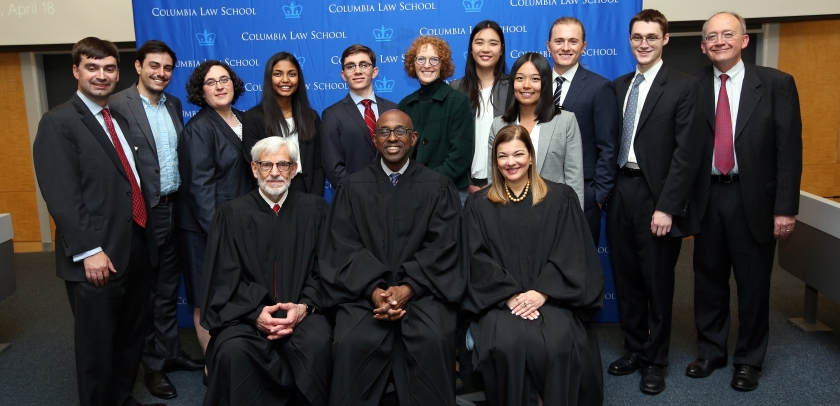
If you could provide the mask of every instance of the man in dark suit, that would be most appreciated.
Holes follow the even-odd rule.
[[[64,280],[75,322],[74,331],[77,383],[81,405],[138,405],[131,395],[138,368],[149,301],[150,268],[157,265],[157,250],[148,202],[143,198],[135,148],[128,138],[129,126],[125,118],[108,108],[108,101],[119,78],[119,53],[113,43],[89,36],[75,44],[72,51],[74,75],[78,81],[78,90],[69,101],[51,110],[42,117],[33,146],[33,156],[37,179],[49,211],[56,224],[56,274]]]
[[[584,212],[596,247],[600,237],[601,211],[613,188],[615,175],[617,168],[615,163],[619,133],[619,110],[617,109],[615,87],[611,81],[584,68],[579,63],[580,57],[586,46],[585,29],[581,21],[573,17],[562,17],[554,21],[546,44],[554,64],[553,75],[554,101],[564,109],[574,113],[581,133],[584,173]]]
[[[674,270],[683,238],[699,231],[699,221],[690,203],[701,158],[700,153],[703,147],[700,84],[695,78],[663,67],[662,50],[669,40],[667,19],[659,11],[648,9],[638,13],[630,21],[630,45],[637,62],[636,71],[615,79],[619,110],[623,112],[621,141],[617,157],[618,169],[615,188],[610,198],[607,211],[607,234],[611,249],[621,327],[625,335],[626,354],[611,364],[608,371],[612,375],[627,375],[643,367],[640,389],[645,393],[656,394],[665,389],[663,370],[668,364],[674,282]]]
[[[727,364],[730,314],[729,274],[733,271],[737,285],[739,329],[733,357],[734,371],[731,386],[737,390],[750,391],[757,387],[768,343],[770,279],[777,239],[787,238],[793,230],[799,202],[799,190],[802,167],[802,127],[798,94],[793,77],[777,70],[743,63],[740,52],[750,43],[744,19],[733,13],[717,13],[704,24],[701,48],[713,64],[694,74],[700,80],[706,115],[703,130],[712,141],[705,147],[701,171],[705,186],[697,202],[701,219],[701,231],[695,238],[694,268],[695,274],[695,319],[698,335],[698,359],[687,366],[687,376],[702,378]]]
[[[152,308],[147,326],[141,360],[145,371],[144,382],[152,395],[165,399],[174,398],[178,393],[163,370],[197,370],[203,368],[203,361],[195,361],[182,351],[178,335],[177,314],[177,299],[181,273],[181,268],[177,229],[174,225],[175,201],[180,183],[177,152],[177,136],[183,128],[181,101],[174,96],[164,92],[172,76],[176,59],[175,53],[163,41],[149,40],[137,50],[135,65],[139,78],[138,83],[110,97],[111,108],[128,119],[130,126],[129,140],[137,147],[138,158],[138,169],[142,175],[144,195],[151,207],[150,217],[155,225],[157,245],[159,250],[160,266],[153,274],[150,301]]]
[[[368,166],[377,156],[373,133],[380,113],[397,108],[395,103],[375,95],[373,91],[372,80],[377,77],[376,56],[371,49],[363,45],[356,44],[346,48],[341,57],[341,77],[348,85],[350,92],[345,98],[330,106],[323,111],[321,127],[321,151],[324,170],[330,183],[337,186],[343,178]]]

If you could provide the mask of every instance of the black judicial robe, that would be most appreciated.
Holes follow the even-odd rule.
[[[454,333],[457,307],[466,286],[465,240],[461,228],[461,207],[458,193],[449,178],[412,160],[396,185],[392,186],[378,159],[366,168],[345,178],[338,186],[330,210],[319,256],[325,305],[335,312],[335,337],[333,345],[334,372],[330,396],[330,405],[377,405],[389,378],[392,374],[401,405],[450,405],[455,403],[455,356]],[[416,294],[406,305],[406,314],[398,321],[378,321],[373,318],[371,294],[375,287],[397,286],[403,284],[411,284]]]
[[[331,375],[331,328],[323,315],[318,313],[307,315],[290,336],[270,342],[254,325],[263,307],[282,302],[304,303],[317,309],[321,306],[316,256],[320,232],[328,207],[323,198],[291,190],[280,211],[276,215],[257,190],[222,205],[215,215],[208,243],[202,287],[201,325],[210,331],[211,338],[205,354],[210,376],[204,405],[272,404],[283,405],[301,395],[314,405],[323,405],[327,403]],[[281,311],[274,317],[285,317],[285,312]]]
[[[492,204],[487,198],[487,189],[477,192],[466,201],[465,218],[469,240],[470,280],[464,308],[478,315],[471,323],[471,334],[474,340],[473,363],[483,374],[488,402],[492,405],[537,405],[537,393],[546,405],[595,405],[603,402],[603,381],[598,343],[591,323],[594,312],[602,306],[603,290],[602,268],[577,196],[569,186],[546,181],[550,190],[542,202],[532,207],[532,192],[520,203],[509,202],[506,206]],[[539,309],[540,316],[535,320],[527,320],[512,314],[505,303],[511,296],[533,289],[548,296],[546,303]]]

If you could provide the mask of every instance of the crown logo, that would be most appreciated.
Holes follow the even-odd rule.
[[[306,58],[302,56],[298,56],[295,52],[295,54],[293,54],[295,58],[298,61],[299,65],[303,66],[305,64]]]
[[[376,80],[374,85],[377,92],[386,93],[392,92],[394,88],[395,84],[395,80],[389,80],[383,76],[381,80]]]
[[[466,12],[480,12],[483,5],[483,0],[464,0],[463,3]]]
[[[383,24],[380,29],[373,29],[373,33],[377,42],[384,42],[391,41],[393,34],[393,29],[386,29]]]
[[[216,38],[216,34],[209,32],[205,29],[204,31],[196,34],[195,36],[200,46],[214,46]]]
[[[463,54],[465,61],[467,58],[468,53],[466,50]]]
[[[289,5],[282,7],[286,19],[290,18],[299,19],[302,12],[303,6],[299,5],[293,0]]]

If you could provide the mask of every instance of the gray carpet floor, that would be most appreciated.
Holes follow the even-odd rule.
[[[695,358],[695,330],[693,322],[693,274],[691,268],[692,245],[686,240],[677,269],[670,365],[666,372],[667,390],[656,396],[644,395],[638,389],[640,374],[618,377],[604,373],[606,405],[840,405],[840,314],[840,305],[824,297],[819,300],[819,319],[837,331],[831,333],[807,334],[800,332],[786,320],[792,317],[801,317],[805,284],[776,266],[773,271],[770,316],[770,344],[759,389],[748,393],[737,392],[729,387],[732,371],[731,365],[704,379],[691,379],[684,375],[685,366]],[[10,347],[0,354],[0,405],[78,405],[74,367],[72,328],[73,320],[62,281],[55,277],[53,253],[15,254],[18,286],[16,294],[0,303],[0,343],[11,343]],[[201,405],[204,393],[200,372],[175,372],[168,374],[180,393],[177,398],[162,402],[171,406]],[[617,325],[600,325],[598,331],[604,368],[624,353],[622,333]],[[201,353],[193,331],[184,329],[179,333],[185,350],[195,355]],[[139,376],[133,395],[143,403],[161,402],[149,395]],[[738,317],[734,312],[729,348],[734,345]],[[734,282],[731,282],[733,295],[731,310],[737,309]]]

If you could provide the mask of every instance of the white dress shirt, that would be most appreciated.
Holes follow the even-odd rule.
[[[729,101],[732,130],[733,153],[735,160],[735,166],[730,170],[729,174],[739,174],[737,157],[734,146],[735,131],[742,87],[745,74],[745,69],[743,60],[739,60],[739,62],[726,72],[722,72],[713,66],[714,80],[715,110],[717,106],[721,82],[720,75],[726,73],[729,77],[726,82],[726,89]],[[714,163],[714,153],[711,172],[714,176],[722,174],[716,167]]]
[[[557,75],[556,71],[552,70],[552,96],[556,90],[557,84],[556,79],[561,76],[565,79],[562,86],[562,91],[560,100],[560,104],[562,105],[569,91],[572,80],[579,66],[579,63],[576,63],[575,65],[561,75]]]
[[[292,177],[296,176],[298,174],[302,173],[302,154],[298,138],[298,134],[297,129],[295,126],[294,119],[290,117],[285,119],[289,129],[289,134],[285,138],[289,141],[294,143],[298,149],[298,156],[296,161],[297,165],[297,169],[295,173]]]
[[[480,89],[479,95],[480,101],[480,106],[475,119],[475,132],[474,155],[471,167],[471,177],[477,179],[488,179],[488,163],[489,149],[486,147],[489,142],[489,137],[494,117],[493,107],[491,101],[492,87]]]
[[[273,202],[268,196],[266,196],[262,189],[259,189],[260,196],[263,198],[273,211],[274,204],[278,204],[282,209],[282,207],[289,193],[288,189],[284,193],[280,199],[277,203]]]
[[[644,73],[641,73],[637,67],[635,74],[630,81],[631,84],[625,96],[622,114],[626,108],[630,93],[632,90],[632,84],[638,74],[642,74],[646,79],[639,84],[639,92],[637,106],[637,111],[635,112],[634,125],[634,129],[631,141],[628,157],[628,162],[638,163],[634,149],[634,143],[635,137],[638,132],[638,127],[640,114],[644,106],[645,100],[656,76],[663,65],[663,61],[661,60]]]

